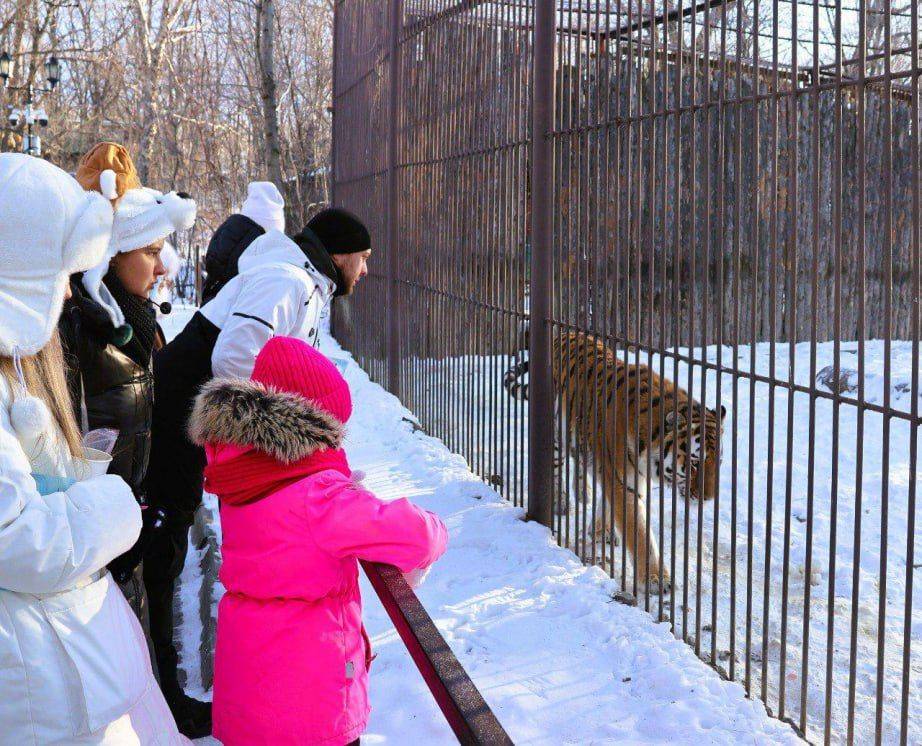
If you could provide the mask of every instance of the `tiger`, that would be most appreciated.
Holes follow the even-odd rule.
[[[571,445],[571,450],[587,465],[613,515],[615,526],[633,561],[639,586],[652,590],[670,587],[669,571],[661,564],[660,552],[646,517],[646,489],[650,470],[667,485],[675,483],[684,500],[712,499],[717,491],[720,462],[720,446],[727,409],[721,404],[719,411],[702,406],[682,388],[656,374],[648,365],[626,363],[600,339],[580,331],[570,331],[554,337],[552,352],[552,373],[557,411],[562,419],[561,429]],[[503,385],[509,394],[519,400],[528,400],[528,360],[513,364],[504,374]],[[603,518],[599,510],[593,529],[597,540],[604,536]],[[555,442],[555,453],[561,453],[561,444]]]

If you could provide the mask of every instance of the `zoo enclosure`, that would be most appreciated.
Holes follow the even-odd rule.
[[[663,0],[482,1],[478,0],[338,0],[335,5],[333,201],[363,215],[376,238],[372,273],[354,299],[336,305],[336,333],[375,379],[400,396],[425,429],[468,458],[472,468],[587,561],[602,565],[621,587],[618,599],[638,604],[669,624],[705,660],[812,740],[905,743],[922,741],[919,686],[922,603],[915,550],[919,418],[920,76],[919,5],[874,0],[709,0],[663,4]],[[672,582],[645,588],[615,526],[585,442],[572,442],[554,402],[561,389],[573,389],[598,413],[591,427],[599,437],[621,424],[662,431],[667,413],[609,406],[612,382],[581,376],[563,351],[558,381],[552,381],[552,342],[570,331],[583,332],[629,363],[646,365],[711,410],[726,406],[719,481],[713,501],[684,503],[681,486],[649,470],[635,509],[645,508]],[[529,320],[529,402],[513,399],[502,388],[503,375],[526,344],[522,331]]]

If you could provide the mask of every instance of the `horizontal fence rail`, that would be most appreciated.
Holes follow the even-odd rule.
[[[372,376],[400,396],[426,430],[466,457],[474,470],[586,562],[599,565],[621,584],[617,597],[663,621],[705,661],[815,743],[922,743],[922,582],[916,532],[919,460],[920,185],[920,3],[883,0],[550,0],[338,0],[334,89],[335,202],[360,213],[372,225],[376,255],[369,285],[336,307],[336,333]]]
[[[432,620],[398,569],[392,566],[362,561],[362,567],[442,712],[459,742],[465,746],[509,746],[513,743],[435,626]]]

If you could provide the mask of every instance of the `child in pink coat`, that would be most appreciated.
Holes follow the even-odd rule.
[[[207,450],[206,488],[220,498],[223,540],[220,578],[226,590],[218,611],[213,712],[214,735],[225,744],[326,744],[340,746],[356,741],[366,726],[369,714],[367,674],[372,652],[361,620],[362,608],[358,582],[358,558],[392,564],[406,573],[431,565],[446,549],[447,532],[440,518],[401,499],[386,503],[354,483],[341,445],[343,425],[353,409],[348,386],[334,365],[315,349],[299,340],[279,337],[271,339],[259,354],[250,380],[215,380],[205,386],[196,401],[190,422],[190,436]]]

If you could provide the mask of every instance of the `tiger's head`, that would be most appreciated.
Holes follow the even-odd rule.
[[[726,409],[722,404],[719,411],[706,408],[694,402],[677,411],[667,410],[665,417],[665,432],[663,446],[663,464],[662,473],[668,484],[674,478],[681,494],[684,498],[711,500],[717,495],[721,455],[721,445]]]

